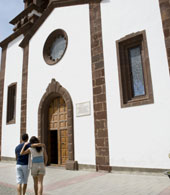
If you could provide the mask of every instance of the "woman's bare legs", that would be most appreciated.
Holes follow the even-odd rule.
[[[34,187],[35,195],[38,195],[38,176],[33,176],[34,183]]]
[[[38,175],[38,195],[42,195],[43,193],[43,181],[44,175]]]

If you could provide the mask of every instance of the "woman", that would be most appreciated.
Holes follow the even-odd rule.
[[[35,195],[42,195],[43,191],[43,180],[45,173],[45,166],[47,163],[47,155],[45,147],[41,147],[29,148],[24,151],[25,148],[28,143],[25,143],[20,153],[20,155],[31,154],[31,166],[30,164],[31,170],[31,174],[33,178],[34,182],[34,187]],[[30,140],[30,144],[40,143],[37,137],[33,136],[32,136]]]

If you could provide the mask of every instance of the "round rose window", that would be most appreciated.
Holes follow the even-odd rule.
[[[52,65],[57,63],[63,56],[66,50],[67,46],[68,38],[67,39],[67,35],[64,30],[59,29],[54,31],[53,31],[49,36],[46,41],[44,47],[43,52],[44,60],[45,60],[47,64]]]

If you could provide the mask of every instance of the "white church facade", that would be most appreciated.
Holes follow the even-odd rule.
[[[34,135],[39,137],[40,141],[46,144],[50,164],[55,164],[61,166],[66,166],[66,169],[75,169],[85,166],[95,167],[97,171],[102,170],[110,171],[115,168],[164,169],[170,168],[170,162],[168,155],[170,148],[170,78],[169,74],[170,62],[170,0],[107,0],[48,0],[24,0],[25,10],[9,22],[14,25],[14,33],[0,43],[2,50],[0,78],[0,156],[1,160],[15,158],[14,149],[19,142],[22,134],[26,132],[30,137]]]

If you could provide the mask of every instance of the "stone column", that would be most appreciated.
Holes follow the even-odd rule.
[[[90,14],[90,19],[91,41],[91,49],[92,69],[93,91],[93,96],[94,118],[95,132],[96,166],[96,170],[98,171],[100,170],[111,171],[111,167],[109,165],[109,149],[108,138],[107,117],[106,97],[105,80],[104,62],[103,49],[102,32],[101,17],[100,2],[95,2],[97,3],[91,3],[89,4]]]
[[[6,60],[6,56],[7,46],[4,46],[2,49],[1,63],[0,76],[0,161],[1,159],[1,151],[2,135],[2,120],[3,116],[2,118],[3,112],[3,104],[4,88],[4,80],[5,74]]]
[[[28,70],[28,61],[29,49],[29,45],[26,45],[24,48],[23,57],[23,61],[22,78],[22,84],[21,101],[21,121],[20,136],[20,140],[21,142],[21,138],[22,134],[26,133],[26,129],[27,113],[27,86]]]
[[[162,20],[163,29],[165,41],[166,48],[168,61],[169,67],[169,72],[170,70],[170,0],[159,0],[160,8],[160,9]]]

